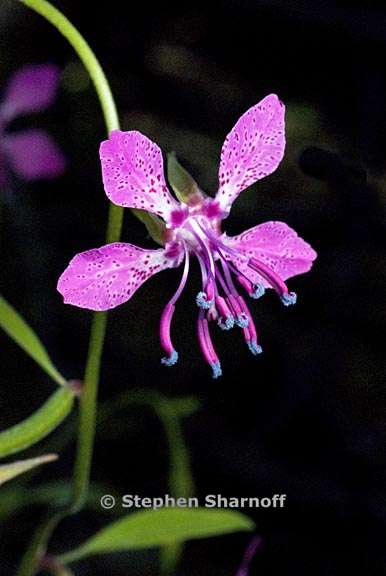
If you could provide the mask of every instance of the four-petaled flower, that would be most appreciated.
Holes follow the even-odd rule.
[[[253,354],[258,354],[262,351],[248,306],[239,291],[238,285],[252,298],[261,298],[266,288],[273,288],[285,305],[295,304],[296,295],[288,290],[285,279],[309,271],[316,256],[315,251],[290,228],[285,223],[273,221],[258,225],[232,238],[221,231],[221,221],[227,217],[232,203],[244,189],[274,171],[283,157],[285,145],[284,122],[285,108],[276,95],[269,95],[241,116],[222,146],[219,176],[219,189],[214,199],[199,193],[188,203],[179,203],[168,190],[163,173],[163,161],[161,151],[157,145],[137,131],[124,132],[116,130],[111,133],[109,140],[102,142],[100,149],[104,187],[107,195],[112,202],[120,206],[143,209],[161,217],[167,225],[166,243],[163,249],[148,250],[126,243],[114,243],[81,253],[74,257],[59,279],[58,288],[66,303],[98,311],[113,308],[129,300],[136,290],[152,275],[165,269],[184,265],[181,281],[176,292],[164,309],[160,323],[160,341],[166,355],[161,362],[169,366],[176,363],[178,355],[171,338],[171,324],[176,304],[185,286],[188,274],[190,257],[194,255],[199,262],[202,276],[202,290],[197,294],[196,302],[199,308],[197,330],[199,343],[204,357],[211,367],[215,378],[222,374],[220,364],[210,336],[209,323],[216,322],[224,331],[236,326],[242,329],[246,343]]]
[[[9,124],[18,117],[43,110],[49,107],[55,98],[59,79],[59,71],[56,66],[48,64],[40,65],[26,65],[13,74],[7,84],[0,107],[0,185],[7,183],[8,167],[12,169],[22,179],[31,181],[46,178],[53,178],[63,173],[65,168],[65,161],[62,153],[52,139],[44,130],[36,129],[21,130],[14,132],[5,131]]]

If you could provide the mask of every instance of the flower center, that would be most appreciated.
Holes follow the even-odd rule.
[[[254,285],[233,263],[233,259],[243,259],[249,268],[258,274],[262,281],[276,291],[285,305],[295,304],[296,294],[288,292],[287,286],[278,274],[257,258],[252,258],[241,250],[236,250],[227,243],[226,237],[222,235],[220,226],[221,218],[212,201],[194,207],[186,205],[173,212],[171,223],[168,233],[168,242],[171,250],[179,250],[183,248],[185,256],[185,265],[183,275],[177,291],[165,308],[161,321],[160,333],[162,346],[168,356],[161,360],[165,365],[172,365],[177,361],[178,355],[171,341],[170,329],[176,303],[185,287],[189,268],[189,255],[194,253],[200,265],[202,280],[202,287],[196,298],[196,303],[199,308],[197,331],[200,345],[203,355],[211,367],[215,378],[221,375],[221,367],[210,336],[209,323],[215,321],[222,330],[228,330],[236,326],[241,328],[248,348],[255,355],[260,354],[262,350],[259,344],[257,332],[249,309],[243,297],[239,292],[237,285],[241,286],[251,298],[260,298],[265,292],[263,284]]]

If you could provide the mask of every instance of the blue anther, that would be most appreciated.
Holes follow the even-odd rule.
[[[222,371],[221,366],[219,362],[215,362],[217,363],[212,363],[211,366],[213,373],[212,375],[214,379],[216,379],[222,375]]]
[[[254,290],[253,293],[250,294],[251,298],[258,299],[262,297],[265,293],[265,288],[262,284],[258,284],[254,286]]]
[[[282,295],[281,298],[282,303],[286,306],[288,306],[296,304],[297,298],[297,294],[294,292],[290,292]]]
[[[178,352],[174,350],[173,351],[170,356],[171,357],[163,357],[160,362],[166,366],[172,366],[176,364],[178,360]]]
[[[239,313],[241,314],[238,314],[235,320],[236,325],[241,328],[245,328],[248,327],[249,323],[249,319],[247,315],[243,312]]]
[[[249,349],[253,355],[258,355],[262,353],[263,352],[262,347],[255,342],[253,341],[248,341],[247,344]]]
[[[225,323],[221,317],[218,321],[218,326],[223,330],[229,330],[233,328],[234,326],[235,321],[233,316],[229,316],[225,319]]]
[[[207,300],[207,296],[205,292],[199,292],[196,297],[196,303],[200,308],[205,309],[207,310],[211,308],[213,304],[213,300]]]

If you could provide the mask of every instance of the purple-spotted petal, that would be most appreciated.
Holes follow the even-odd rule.
[[[7,157],[8,162],[17,175],[26,180],[34,180],[57,177],[64,172],[66,164],[63,154],[50,136],[44,130],[32,129],[31,130],[21,131],[4,135],[2,141],[2,148]]]
[[[86,251],[75,256],[59,279],[57,288],[64,298],[64,302],[83,308],[100,311],[113,308],[127,301],[143,283],[153,275],[165,269],[180,265],[180,257],[168,257],[165,249],[149,250],[125,243],[113,243],[100,248]]]
[[[309,271],[317,255],[310,245],[297,235],[297,233],[286,224],[282,222],[271,221],[256,226],[235,237],[225,237],[225,243],[245,256],[258,259],[271,268],[283,280]],[[238,269],[254,284],[261,284],[266,287],[270,286],[265,279],[247,265],[247,260],[227,253],[227,258],[231,260]]]
[[[285,144],[285,127],[284,122],[285,108],[276,95],[270,94],[243,114],[226,138],[222,148],[219,175],[219,188],[216,198],[224,211],[228,212],[233,202],[244,189],[276,170],[284,154]]]
[[[59,70],[55,65],[49,64],[41,65],[27,65],[20,69],[12,75],[8,83],[3,96],[3,101],[0,107],[0,117],[8,122],[17,116],[28,114],[42,110],[51,105],[56,95],[59,79]]]
[[[142,209],[152,212],[168,221],[171,211],[176,209],[179,205],[171,195],[165,183],[162,154],[160,148],[144,135],[137,131],[124,132],[119,130],[115,130],[111,132],[109,140],[102,142],[100,152],[103,180],[106,193],[110,200],[119,206]]]

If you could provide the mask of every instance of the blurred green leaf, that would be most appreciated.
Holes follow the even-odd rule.
[[[193,396],[180,397],[174,398],[164,396],[165,400],[173,413],[181,418],[185,418],[190,416],[199,410],[201,403],[199,399]]]
[[[4,457],[27,448],[36,443],[46,436],[58,426],[70,412],[72,408],[74,400],[74,391],[68,387],[56,390],[45,403],[29,417],[21,422],[1,432],[0,433],[0,457]]]
[[[203,195],[196,182],[186,169],[179,163],[174,153],[169,153],[167,156],[167,174],[169,183],[178,199],[182,202],[187,203],[195,199],[199,200],[203,200]]]
[[[42,464],[47,463],[53,461],[57,459],[57,454],[48,454],[46,455],[34,458],[22,460],[0,466],[0,485],[25,472]]]
[[[69,504],[72,491],[71,480],[64,480],[35,486],[22,485],[22,483],[12,484],[1,489],[0,494],[0,521],[3,521],[25,507],[31,508],[32,506],[51,505],[54,501],[56,508],[65,507]],[[105,493],[114,494],[110,487],[91,482],[86,505],[88,509],[94,510],[100,513],[104,511],[100,505],[100,499]],[[105,512],[111,514],[110,510]]]
[[[165,509],[139,511],[112,523],[92,537],[79,547],[59,557],[62,562],[69,563],[91,555],[100,554],[145,548],[159,547],[189,540],[217,536],[240,531],[253,531],[254,523],[247,517],[236,511],[200,508],[183,509],[179,508],[163,508]]]
[[[0,295],[0,326],[27,354],[34,359],[51,378],[60,385],[64,385],[66,382],[65,378],[61,375],[55,367],[41,341],[33,330],[13,307]]]

